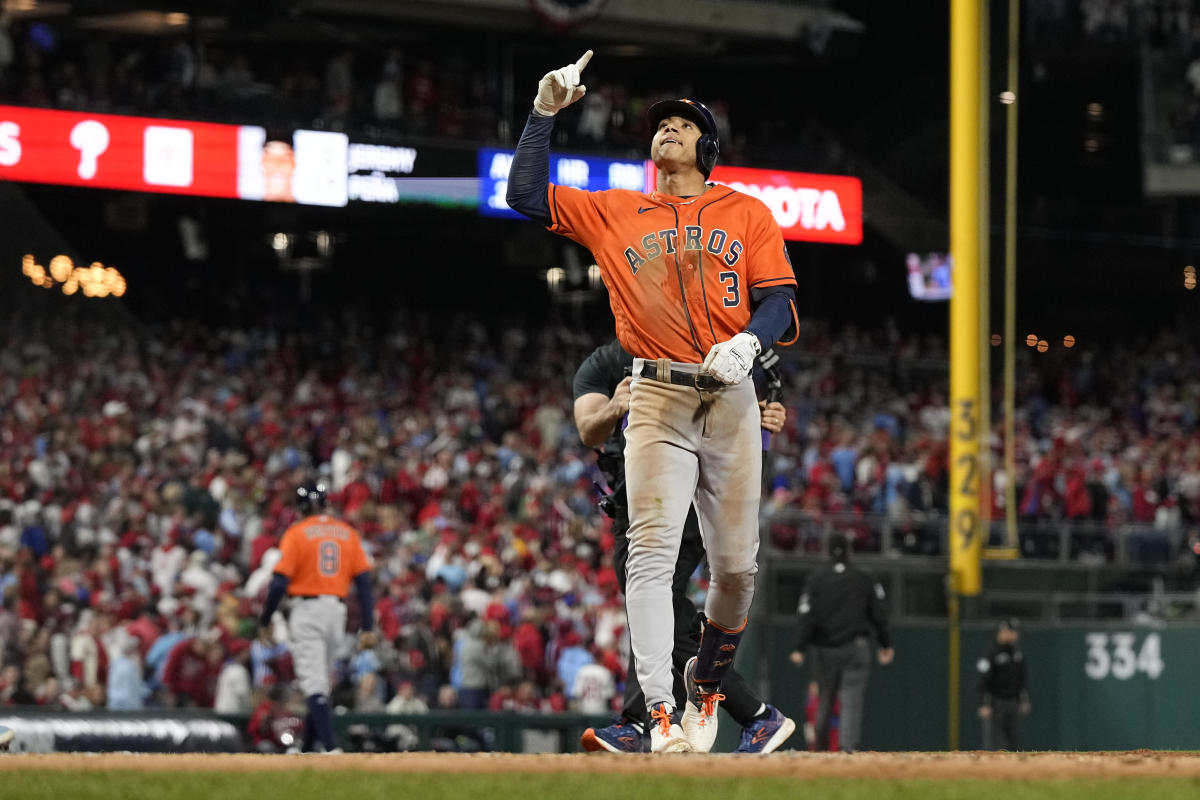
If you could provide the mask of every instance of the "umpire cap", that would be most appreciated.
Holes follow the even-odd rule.
[[[704,104],[694,100],[685,98],[676,100],[664,100],[651,105],[646,113],[648,122],[654,130],[663,119],[673,116],[678,116],[692,121],[700,127],[702,135],[697,142],[697,166],[703,173],[706,178],[711,174],[719,152],[719,134],[714,117]]]
[[[828,551],[831,557],[836,561],[841,562],[845,561],[848,555],[849,547],[849,539],[844,533],[834,533],[830,535],[828,542]]]
[[[307,482],[296,489],[297,506],[304,514],[311,514],[326,507],[327,499],[327,486],[322,482]]]

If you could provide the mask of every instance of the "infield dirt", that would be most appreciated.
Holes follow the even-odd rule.
[[[990,752],[817,754],[788,751],[765,756],[708,755],[520,754],[450,754],[428,753],[271,756],[248,754],[0,754],[0,772],[31,770],[165,772],[257,772],[310,770],[393,773],[502,774],[584,773],[637,775],[694,776],[704,760],[718,766],[723,777],[777,777],[798,780],[823,778],[912,779],[1064,780],[1149,777],[1200,778],[1200,754],[1156,751],[1064,753],[994,753]]]

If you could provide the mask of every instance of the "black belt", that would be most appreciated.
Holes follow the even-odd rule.
[[[666,382],[676,385],[694,388],[705,391],[714,391],[725,388],[725,384],[713,376],[675,370],[668,370],[668,378]],[[664,380],[659,375],[657,362],[648,360],[643,363],[639,377],[655,380]]]
[[[335,595],[326,595],[293,595],[292,597],[297,599],[306,600],[318,599],[322,597],[331,597],[342,602],[342,598]]]

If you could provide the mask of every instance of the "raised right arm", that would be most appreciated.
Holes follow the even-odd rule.
[[[508,205],[514,210],[544,225],[549,225],[551,221],[547,192],[549,181],[549,145],[554,123],[554,116],[543,116],[535,110],[531,112],[517,146],[509,173],[506,197]]]
[[[554,117],[557,112],[584,96],[587,88],[581,82],[581,74],[592,56],[592,50],[587,50],[576,63],[548,73],[541,79],[531,112],[518,144],[510,170],[506,198],[509,206],[520,213],[545,225],[552,223],[547,195],[549,179],[549,146]]]

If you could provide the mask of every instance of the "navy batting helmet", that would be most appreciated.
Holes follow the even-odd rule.
[[[325,508],[327,500],[327,486],[322,482],[309,482],[299,486],[296,490],[297,505],[303,514],[311,514]]]
[[[715,120],[711,112],[700,102],[684,98],[677,100],[666,100],[653,104],[647,111],[647,118],[653,129],[664,119],[673,116],[677,116],[694,121],[700,128],[703,134],[697,141],[697,166],[707,179],[711,173],[719,153],[719,136]]]

